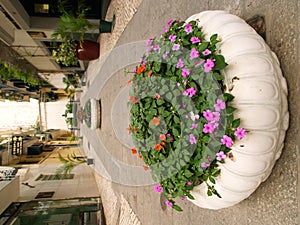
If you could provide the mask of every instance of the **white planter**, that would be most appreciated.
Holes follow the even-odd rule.
[[[97,100],[92,98],[90,99],[91,103],[91,126],[90,128],[94,130],[98,128],[99,128],[100,122],[100,107],[99,100]]]
[[[219,48],[227,63],[229,64],[223,72],[227,89],[233,88],[231,92],[235,97],[232,105],[237,108],[235,115],[236,118],[241,118],[241,126],[249,131],[246,137],[241,141],[237,141],[231,149],[235,160],[231,160],[227,157],[224,164],[220,165],[221,172],[220,176],[216,179],[216,189],[222,197],[212,196],[206,196],[207,188],[204,183],[196,187],[191,193],[195,198],[192,202],[198,206],[211,209],[218,209],[232,206],[247,198],[270,174],[275,163],[282,151],[285,133],[288,127],[289,115],[287,105],[287,88],[285,79],[282,75],[277,57],[270,49],[264,41],[245,21],[238,17],[223,11],[205,11],[192,16],[186,21],[195,20],[199,20],[198,25],[202,27],[207,38],[216,33],[218,34],[221,41]],[[232,77],[238,77],[239,79],[231,83]]]

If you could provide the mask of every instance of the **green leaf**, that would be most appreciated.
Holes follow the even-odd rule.
[[[211,190],[208,189],[207,194],[208,196],[212,196],[212,194]]]
[[[221,55],[216,55],[215,58],[216,59],[215,63],[214,70],[220,70],[224,69],[227,65],[226,61],[225,63],[225,58]]]
[[[213,177],[209,176],[209,179],[211,183],[215,184],[215,179]]]
[[[177,211],[183,211],[182,208],[177,205],[174,205],[171,207]]]
[[[227,106],[226,109],[227,114],[231,114],[237,109],[231,106]]]
[[[231,101],[235,98],[234,97],[232,94],[228,93],[224,93],[223,97],[224,95],[224,99],[226,103]]]
[[[232,128],[238,128],[240,124],[240,119],[238,118],[239,119],[235,119],[232,123]]]

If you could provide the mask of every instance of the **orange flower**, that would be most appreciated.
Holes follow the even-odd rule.
[[[130,125],[129,123],[127,130],[129,134],[131,134],[131,130]]]
[[[127,84],[129,85],[127,86],[131,85],[131,80],[128,80]]]
[[[152,71],[150,71],[147,73],[147,74],[149,78],[152,74]]]
[[[141,160],[143,158],[142,155],[139,154],[138,156]]]
[[[133,148],[132,150],[131,148],[132,154],[137,154],[137,150]]]
[[[161,134],[160,136],[160,140],[165,141],[166,139],[166,135],[165,134]]]
[[[130,101],[134,104],[138,103],[137,102],[136,98],[134,96],[130,96]]]
[[[142,65],[137,69],[136,73],[139,74],[143,73],[146,69],[144,65]]]
[[[144,170],[146,171],[150,168],[148,166],[143,166]]]
[[[166,143],[162,141],[160,144],[160,145],[165,147],[166,145]]]
[[[134,131],[135,133],[138,132],[138,131],[135,125],[134,127]]]
[[[154,125],[159,125],[160,123],[160,118],[157,118],[157,117],[153,119],[152,122]]]
[[[162,149],[162,146],[160,144],[156,144],[155,146],[155,150],[158,151]]]

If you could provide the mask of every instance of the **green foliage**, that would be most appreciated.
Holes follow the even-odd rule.
[[[33,75],[32,74],[20,71],[19,69],[13,66],[8,64],[9,63],[0,62],[0,78],[4,80],[8,80],[12,78],[20,79],[20,80],[24,81],[24,83],[28,84],[33,87],[41,84],[41,80],[39,80]]]
[[[67,1],[58,1],[59,9],[62,14],[59,21],[57,29],[53,33],[51,37],[53,42],[61,41],[61,44],[57,48],[52,51],[53,58],[59,63],[66,66],[78,66],[78,61],[75,50],[77,45],[76,38],[79,42],[83,42],[84,36],[87,31],[91,31],[99,29],[99,25],[92,23],[86,19],[86,11],[88,10],[82,1],[78,6],[77,12],[74,14],[66,9],[65,5]]]
[[[64,158],[59,152],[58,155],[59,159],[64,165],[58,168],[56,172],[57,175],[64,174],[68,174],[78,165],[86,162],[86,159],[81,157],[77,157],[74,152],[72,154],[68,154],[66,158]]]
[[[153,180],[161,185],[164,196],[172,204],[172,208],[178,211],[182,210],[173,199],[177,197],[194,199],[190,192],[194,186],[204,182],[208,187],[208,195],[214,195],[221,197],[214,187],[216,179],[221,172],[217,165],[225,160],[216,160],[216,154],[220,152],[228,153],[231,149],[220,142],[224,134],[235,140],[234,132],[240,124],[240,119],[235,119],[233,114],[236,109],[229,104],[235,98],[229,93],[223,93],[224,78],[221,72],[227,65],[223,56],[219,54],[218,49],[219,40],[217,33],[206,39],[201,29],[196,25],[196,21],[190,21],[192,28],[191,33],[186,32],[184,22],[173,21],[166,32],[158,40],[150,39],[147,44],[148,53],[144,55],[141,64],[136,67],[134,76],[131,82],[132,86],[130,94],[130,123],[129,128],[132,134],[133,142],[139,155],[141,155],[146,165],[151,169]],[[226,103],[226,110],[219,111],[218,128],[213,132],[203,133],[204,126],[209,121],[201,114],[207,110],[214,111],[217,100]],[[209,60],[215,64],[210,70],[206,70],[206,64]],[[194,43],[190,40],[197,36],[200,42]],[[198,57],[192,57],[192,50],[198,52]],[[183,75],[183,69],[189,69],[189,75]],[[180,45],[180,50],[174,50],[175,43]],[[187,91],[193,89],[195,93],[189,95]],[[175,39],[170,42],[172,35],[176,35]],[[206,162],[210,166],[201,166]],[[207,54],[203,51],[210,52]]]

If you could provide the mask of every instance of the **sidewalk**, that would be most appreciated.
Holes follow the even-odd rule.
[[[235,206],[226,209],[214,211],[200,208],[187,201],[183,201],[179,204],[183,209],[182,213],[166,208],[159,194],[155,193],[152,185],[144,186],[126,186],[109,180],[121,179],[122,172],[118,164],[113,164],[109,162],[121,162],[125,164],[139,166],[143,165],[140,159],[131,155],[131,151],[115,137],[114,128],[112,122],[112,108],[118,95],[127,84],[130,75],[124,76],[123,69],[116,70],[120,65],[118,60],[112,62],[108,60],[101,64],[99,59],[91,63],[88,69],[89,88],[83,93],[81,100],[83,104],[89,98],[101,99],[102,107],[102,127],[96,131],[92,131],[87,128],[82,128],[85,146],[90,146],[89,150],[85,148],[85,152],[95,157],[95,163],[94,167],[98,175],[98,182],[108,224],[122,224],[163,225],[167,224],[190,225],[196,224],[215,225],[272,225],[299,224],[300,186],[299,178],[300,159],[297,153],[300,141],[296,139],[299,129],[298,121],[300,104],[298,100],[299,90],[299,40],[300,2],[296,0],[289,1],[271,0],[185,0],[181,1],[169,0],[135,0],[128,1],[112,0],[106,19],[110,20],[115,13],[117,20],[115,29],[112,34],[101,34],[100,40],[101,46],[101,56],[114,47],[141,40],[145,40],[160,35],[167,21],[171,18],[185,19],[192,15],[201,11],[214,9],[225,10],[237,15],[244,19],[248,19],[258,14],[265,16],[266,26],[266,41],[279,58],[282,70],[289,87],[290,127],[287,133],[284,150],[281,157],[277,162],[270,177],[247,199]],[[136,53],[140,49],[133,48]],[[114,74],[109,73],[116,68]],[[112,178],[111,173],[117,176]]]

